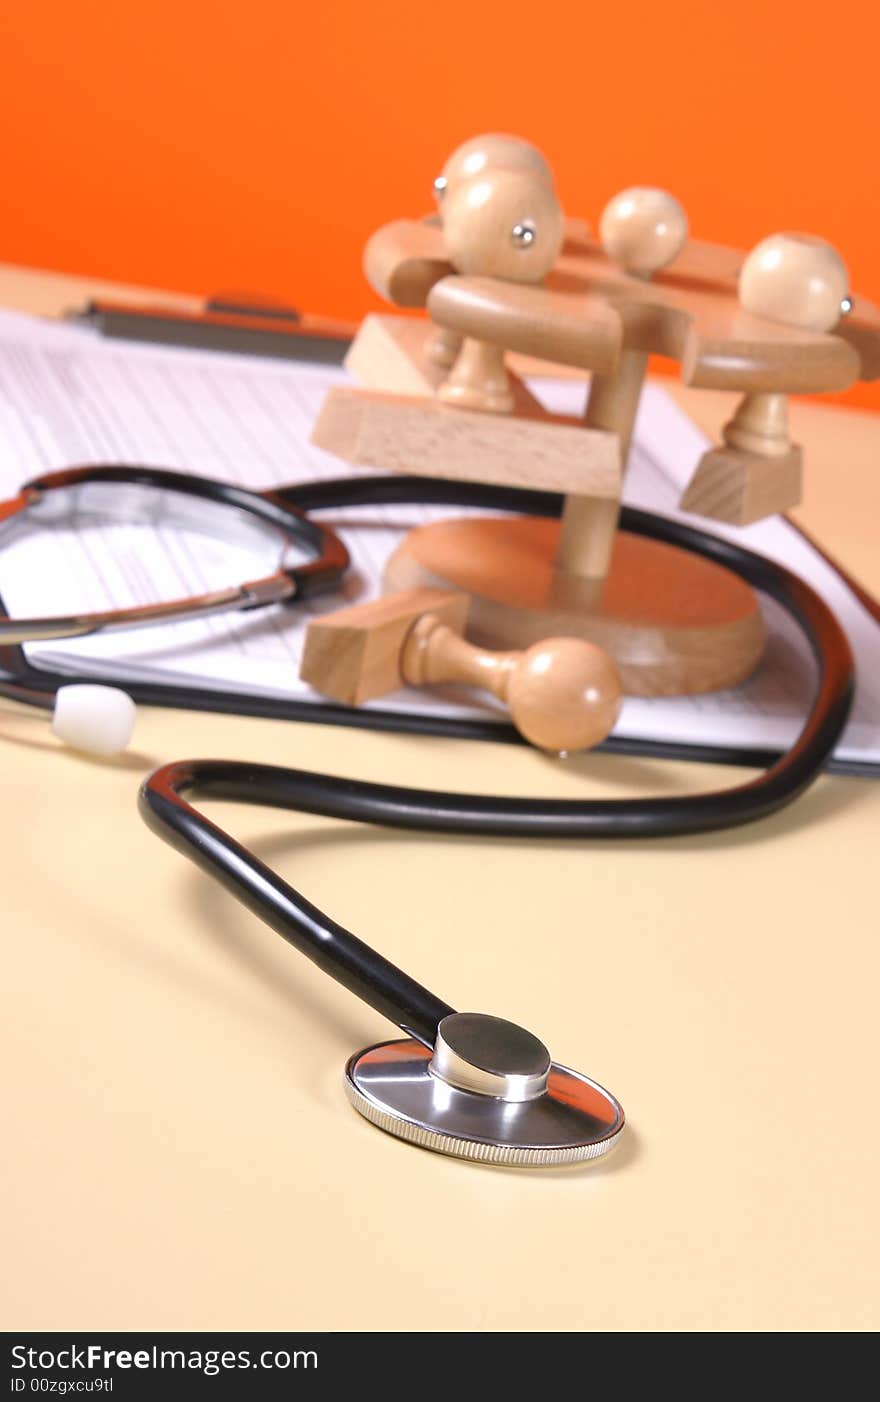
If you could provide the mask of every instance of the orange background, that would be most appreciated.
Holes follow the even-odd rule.
[[[510,130],[532,138],[552,160],[566,211],[594,220],[617,188],[637,182],[665,185],[685,203],[695,235],[746,246],[778,228],[799,228],[827,236],[845,254],[856,290],[880,300],[877,146],[880,135],[880,9],[874,0],[844,0],[833,7],[810,0],[672,0],[668,4],[453,0],[434,5],[374,0],[30,0],[6,8],[0,51],[3,189],[0,260],[200,292],[233,287],[283,295],[312,311],[355,318],[375,302],[360,273],[360,250],[371,229],[394,216],[427,210],[432,177],[456,143],[479,130]],[[855,387],[847,399],[880,408],[880,385]]]

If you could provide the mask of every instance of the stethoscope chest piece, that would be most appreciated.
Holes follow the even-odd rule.
[[[407,1142],[448,1155],[498,1165],[541,1167],[570,1164],[602,1156],[614,1146],[625,1122],[622,1107],[610,1093],[588,1078],[551,1062],[547,1048],[529,1032],[503,1019],[475,1013],[452,1013],[440,1022],[433,1050],[412,1038],[375,1045],[353,1056],[346,1067],[345,1086],[351,1104],[372,1123]]]

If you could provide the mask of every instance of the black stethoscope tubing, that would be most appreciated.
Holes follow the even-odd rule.
[[[424,791],[270,766],[217,760],[182,761],[163,766],[145,781],[140,792],[141,811],[150,828],[221,882],[254,913],[355,994],[429,1046],[434,1040],[438,1022],[454,1010],[321,911],[193,805],[197,799],[224,799],[409,830],[485,836],[573,839],[666,836],[713,831],[764,818],[793,800],[824,768],[846,723],[853,695],[853,660],[846,637],[830,610],[814,591],[784,567],[733,544],[650,513],[624,507],[621,528],[692,551],[732,570],[754,587],[776,599],[805,631],[818,667],[818,684],[802,729],[792,748],[757,778],[731,788],[698,795],[592,800],[527,799]],[[185,491],[249,509],[279,522],[292,508],[313,546],[319,545],[328,567],[309,571],[300,594],[333,585],[346,558],[343,545],[333,552],[334,534],[308,521],[307,512],[370,504],[441,504],[559,516],[562,502],[557,494],[409,477],[365,477],[301,484],[263,494],[245,493],[208,479],[191,479]],[[37,702],[62,682],[31,669],[23,677],[21,648],[0,648],[0,664],[19,668],[0,691]],[[134,699],[227,710],[218,695],[191,688],[130,687]],[[419,733],[474,734],[471,724],[394,715],[393,728]],[[180,475],[121,466],[102,470],[102,479],[180,487]],[[281,710],[235,694],[227,709],[254,714],[294,714],[290,704]],[[336,711],[335,719],[360,717],[364,725],[376,725],[378,714]],[[326,712],[302,706],[303,719],[327,718]],[[486,727],[496,739],[499,727]]]
[[[424,791],[271,766],[207,759],[165,764],[144,782],[140,794],[140,811],[150,828],[218,881],[258,917],[350,991],[426,1045],[433,1045],[439,1021],[454,1009],[314,906],[315,905],[194,806],[201,799],[234,801],[413,831],[515,838],[629,838],[702,833],[744,824],[771,814],[793,800],[822,771],[844,727],[852,700],[854,677],[850,646],[834,615],[814,591],[781,565],[685,526],[628,507],[622,514],[622,528],[691,550],[736,571],[745,581],[776,599],[798,623],[808,639],[820,673],[811,706],[795,745],[758,777],[733,788],[697,795],[599,800],[527,799]],[[559,515],[561,499],[551,494],[397,478],[372,478],[309,484],[283,493],[305,510],[378,503],[428,502],[523,510],[542,515]]]

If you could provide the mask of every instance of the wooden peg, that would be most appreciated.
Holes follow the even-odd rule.
[[[550,270],[563,244],[563,216],[550,183],[531,172],[498,169],[462,182],[448,192],[444,202],[444,236],[449,257],[458,271],[466,275],[491,277],[519,283],[539,283]],[[504,348],[467,337],[439,396],[444,402],[465,408],[500,413],[511,413],[516,405],[504,362]]]
[[[686,214],[679,202],[667,191],[637,186],[619,193],[607,204],[600,219],[600,236],[605,253],[632,278],[646,281],[676,258],[686,243],[688,228]],[[565,499],[556,565],[560,574],[601,581],[607,575],[619,511],[613,504],[580,494]],[[620,440],[622,470],[626,465],[635,417],[647,367],[647,351],[625,348],[621,352],[616,369],[610,374],[593,374],[585,418],[587,426],[615,432]]]
[[[454,366],[463,344],[463,336],[452,329],[436,326],[433,333],[426,342],[424,354],[433,365],[449,370]]]
[[[508,706],[513,723],[528,742],[551,752],[570,752],[593,747],[606,737],[617,719],[622,701],[622,686],[610,656],[596,646],[576,638],[553,638],[535,644],[521,652],[492,652],[470,645],[463,636],[468,600],[467,595],[420,588],[313,620],[308,629],[300,676],[324,694],[348,704],[360,704],[407,684],[415,686],[460,683],[489,691]]]
[[[683,509],[732,524],[744,525],[796,506],[802,497],[802,451],[789,438],[787,396],[782,393],[754,392],[743,396],[732,419],[723,428],[724,447],[706,451],[680,502]],[[779,234],[760,242],[744,261],[739,281],[739,301],[745,311],[795,328],[820,333],[835,329],[848,296],[849,280],[843,260],[829,244],[807,235]]]

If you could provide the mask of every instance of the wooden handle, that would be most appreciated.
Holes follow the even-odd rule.
[[[539,283],[553,266],[562,245],[565,222],[548,176],[540,171],[489,166],[468,178],[456,180],[446,188],[443,204],[443,226],[447,252],[460,273],[497,278],[516,283]],[[503,347],[467,338],[439,395],[442,401],[461,407],[496,413],[511,413],[516,405],[505,366]]]
[[[490,652],[467,643],[463,636],[469,599],[465,594],[425,588],[408,590],[312,620],[308,628],[300,676],[324,694],[348,704],[359,704],[397,689],[403,682],[418,686],[455,681],[490,691],[508,706],[514,723],[525,738],[542,749],[557,752],[582,750],[596,745],[613,729],[622,701],[621,682],[611,658],[591,643],[572,638],[551,638],[520,652]]]
[[[835,249],[823,240],[804,234],[776,234],[760,242],[746,257],[739,278],[739,300],[745,311],[796,328],[822,333],[831,332],[837,325],[849,298],[849,278],[845,263]],[[780,393],[746,393],[731,421],[724,427],[724,439],[729,448],[761,458],[787,458],[793,449],[789,438],[787,396]]]
[[[445,200],[461,182],[499,169],[528,172],[544,180],[552,187],[553,179],[551,168],[542,153],[530,143],[522,138],[508,134],[486,133],[469,139],[460,145],[447,159],[440,174],[434,181],[434,193],[441,211]]]
[[[687,217],[680,203],[667,191],[636,186],[618,193],[606,206],[600,218],[600,236],[605,254],[633,277],[645,281],[676,258],[685,246],[688,230]],[[608,572],[618,516],[606,503],[588,495],[567,496],[564,506],[556,566],[560,573],[596,583],[597,591]],[[615,369],[610,374],[593,373],[585,418],[586,426],[615,432],[620,440],[622,470],[626,467],[635,419],[649,360],[645,350],[628,348],[621,351]]]
[[[786,457],[791,450],[788,421],[788,400],[786,395],[774,393],[756,393],[743,397],[732,419],[723,428],[723,439],[729,447],[766,457]]]
[[[443,225],[446,201],[454,203],[459,186],[496,171],[520,172],[545,183],[552,192],[553,180],[551,169],[540,151],[522,138],[500,133],[487,133],[467,140],[451,154],[434,183],[434,192]],[[449,385],[443,397],[462,406],[482,408],[497,412],[510,412],[514,407],[503,364],[503,351],[494,349],[488,357],[476,355],[471,347],[468,357],[463,357],[459,363],[457,380]],[[426,355],[436,365],[452,370],[462,350],[463,336],[451,329],[439,327],[426,348]],[[491,260],[496,252],[490,248],[486,256]],[[460,216],[453,213],[453,227]]]
[[[520,652],[493,652],[474,647],[434,614],[422,614],[407,635],[400,658],[401,677],[412,686],[456,682],[486,689],[508,705],[512,720],[524,738],[541,749],[559,753],[588,749],[600,743],[611,731],[619,713],[623,695],[620,679],[611,658],[596,646],[575,638],[550,638]]]

